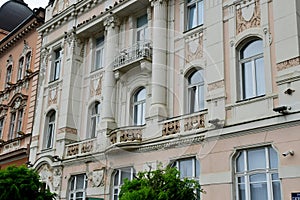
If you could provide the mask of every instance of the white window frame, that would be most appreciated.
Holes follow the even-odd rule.
[[[263,42],[262,41],[261,39],[256,39],[247,43],[241,47],[238,53],[239,55],[239,68],[240,86],[239,84],[240,90],[240,100],[244,100],[254,98],[258,96],[260,96],[265,95],[266,91],[266,87],[265,72],[263,75],[263,82],[259,82],[256,75],[256,64],[255,64],[257,60],[262,59],[264,62],[263,50],[263,46],[261,46],[261,51],[254,55],[250,57],[245,58],[241,58],[241,53],[247,49],[246,47],[253,43],[259,41]],[[251,79],[252,90],[252,94],[246,94],[246,81],[245,81],[247,74],[243,73],[243,65],[250,62],[251,66],[250,72],[251,71],[253,77],[248,77],[248,79]],[[257,86],[261,84],[264,88],[264,92],[262,94],[258,94]],[[263,69],[260,69],[264,72],[265,70],[264,66],[263,64]]]
[[[145,120],[146,104],[146,98],[147,92],[145,87],[141,87],[134,93],[133,98],[132,108],[133,118],[133,124],[136,125],[143,125],[145,124]],[[141,92],[144,92],[145,94],[144,99],[138,100],[137,99],[137,98]]]
[[[54,50],[53,57],[54,55],[54,62],[53,62],[50,74],[50,82],[58,80],[60,77],[61,68],[62,60],[62,48],[57,48],[59,49]]]
[[[44,146],[43,144],[44,149],[47,149],[52,148],[53,144],[53,140],[55,132],[56,122],[55,124],[56,118],[56,112],[53,110],[50,110],[46,116],[46,123],[45,132],[44,137],[45,135],[44,142]],[[52,116],[55,118],[51,121],[50,122]]]
[[[88,136],[89,138],[93,138],[97,136],[96,134],[97,132],[98,126],[100,125],[101,121],[101,106],[100,102],[97,101],[93,103],[92,104],[89,109],[89,127],[88,131],[89,135]]]
[[[24,63],[24,57],[21,57],[19,60],[18,75],[17,80],[21,80],[23,77]]]
[[[273,183],[275,182],[279,183],[279,187],[281,188],[281,186],[280,179],[274,180],[272,179],[272,175],[276,174],[278,175],[278,166],[277,167],[277,168],[271,168],[270,165],[270,149],[273,149],[274,152],[276,152],[272,147],[268,146],[264,147],[260,147],[256,148],[244,149],[239,151],[235,158],[235,179],[236,199],[239,200],[244,200],[239,198],[239,185],[245,184],[245,200],[251,200],[251,191],[250,187],[251,183],[250,180],[250,176],[260,174],[265,174],[266,176],[266,181],[264,181],[267,185],[267,199],[264,200],[276,200],[278,199],[274,199],[273,190]],[[265,163],[264,163],[266,167],[252,170],[248,170],[249,165],[248,160],[248,152],[252,150],[264,150],[265,159]],[[239,155],[243,155],[243,164],[244,170],[238,172],[237,168]],[[244,183],[239,183],[239,178],[243,178],[244,179]],[[278,200],[281,199],[282,193],[280,190],[280,196]],[[252,182],[252,184],[259,183],[264,183],[262,182]],[[277,166],[278,162],[277,160]]]
[[[198,180],[199,182],[200,178],[200,162],[195,158],[197,157],[187,157],[189,158],[184,158],[176,160],[173,165],[174,166],[179,170],[180,173],[180,163],[184,161],[191,160],[192,162],[192,175],[191,177],[185,176],[184,177],[181,173],[180,176],[181,179],[187,178],[188,179]],[[199,170],[198,168],[199,172],[199,174],[197,177],[197,162],[199,165]]]
[[[94,60],[94,67],[92,68],[92,72],[103,68],[104,66],[104,48],[105,44],[104,46],[105,41],[104,36],[97,38],[96,41],[95,49]],[[99,62],[98,64],[98,60],[99,58]]]
[[[204,109],[205,107],[205,94],[204,96],[205,88],[205,84],[203,74],[204,76],[204,70],[202,69],[198,69],[200,70],[196,70],[189,74],[189,75],[187,78],[187,102],[188,100],[187,107],[187,113],[192,113],[200,111]],[[190,79],[194,76],[198,74],[196,73],[200,73],[201,79],[201,81],[196,83],[190,83]]]
[[[113,180],[113,187],[112,196],[112,200],[118,200],[119,194],[121,189],[122,183],[125,180],[123,179],[122,178],[122,172],[129,171],[130,171],[130,180],[133,180],[134,175],[135,171],[134,173],[134,168],[132,167],[123,167],[125,168],[116,169],[114,173],[112,178]],[[117,182],[117,184],[115,183],[116,177],[117,176],[118,176],[117,179],[118,184]]]
[[[186,30],[190,30],[199,26],[203,25],[204,17],[204,0],[187,0],[186,6],[187,14],[186,26]],[[195,24],[191,24],[190,20],[192,7],[196,8],[195,9],[195,12],[193,17],[195,18],[194,20],[196,21]]]
[[[70,184],[69,187],[69,200],[85,200],[86,198],[86,191],[88,178],[87,178],[86,174],[77,174],[79,175],[75,175],[71,176],[69,183]],[[83,188],[76,188],[77,186],[77,179],[79,179],[79,177],[80,177],[83,176]],[[83,196],[79,198],[76,198],[76,194],[78,193],[83,193]],[[72,181],[74,184],[75,185],[72,185]],[[73,198],[71,197],[73,194]],[[74,182],[73,181],[72,179],[74,179]],[[74,190],[71,189],[73,188]]]

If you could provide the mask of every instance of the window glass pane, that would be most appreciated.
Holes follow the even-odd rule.
[[[242,151],[239,155],[236,160],[237,172],[241,172],[245,171],[244,158],[244,151]]]
[[[281,198],[281,194],[280,183],[278,175],[278,173],[274,174],[272,174],[272,178],[273,182],[272,180],[273,194],[274,200],[280,200]]]
[[[116,186],[120,185],[119,180],[119,171],[118,169],[114,177],[114,185]]]
[[[199,70],[195,72],[189,76],[188,83],[191,85],[199,83],[202,83],[203,81],[203,70]]]
[[[145,100],[146,96],[146,91],[144,87],[143,89],[142,89],[138,92],[137,93],[135,99],[135,101],[140,101]]]
[[[198,106],[198,111],[204,109],[204,86],[199,86],[198,89],[199,90],[198,94],[198,98],[199,104],[198,102],[199,108]]]
[[[139,28],[145,25],[147,25],[147,20],[148,22],[147,17],[147,15],[144,15],[142,16],[137,19],[137,28]]]
[[[71,177],[70,189],[72,192],[75,188],[75,177]],[[73,194],[72,195],[73,197]]]
[[[202,25],[203,23],[203,1],[199,1],[197,7],[198,5],[198,25]]]
[[[244,58],[248,58],[262,53],[263,51],[263,45],[262,40],[257,40],[252,42],[251,42],[243,48],[242,48],[241,52],[241,56],[242,60]]]
[[[256,90],[257,94],[256,94],[257,96],[265,94],[265,78],[264,74],[265,76],[264,69],[264,62],[263,58],[258,58],[260,59],[255,60],[255,64],[256,78]]]
[[[269,152],[270,168],[273,169],[277,169],[278,167],[278,159],[277,152],[271,147],[269,148]]]
[[[267,174],[255,174],[250,176],[250,190],[251,200],[268,200],[267,188],[266,175]]]
[[[83,192],[77,192],[76,194],[76,198],[82,197],[83,197]],[[80,199],[81,199],[82,198],[80,198]]]
[[[188,7],[188,29],[189,29],[193,28],[197,26],[197,17],[196,8],[196,4],[193,5]]]
[[[84,175],[77,175],[76,178],[77,178],[76,183],[76,189],[84,189]]]
[[[191,159],[185,159],[187,160],[183,160],[179,161],[179,168],[180,174],[180,178],[191,177],[193,177],[193,160]]]
[[[248,150],[248,168],[249,172],[250,170],[261,169],[266,169],[265,148],[260,148],[262,149],[258,149]]]
[[[238,192],[239,200],[246,200],[245,185],[246,184],[238,184]]]
[[[122,169],[121,174],[121,184],[123,184],[125,179],[128,178],[126,179],[131,180],[131,169],[129,168],[124,168],[126,169]]]
[[[252,91],[254,90],[253,86],[253,82],[254,78],[253,75],[252,64],[251,62],[247,62],[242,64],[242,75],[243,93],[243,97],[244,99],[253,97],[254,92]]]

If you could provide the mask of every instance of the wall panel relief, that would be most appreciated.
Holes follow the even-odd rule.
[[[261,23],[261,17],[260,4],[259,0],[251,0],[249,1],[239,1],[241,2],[236,5],[236,34],[238,34],[249,28],[259,27]]]
[[[90,87],[90,97],[99,96],[101,96],[102,92],[102,80],[103,74],[101,73],[96,75],[91,78]]]
[[[203,56],[203,34],[202,32],[198,32],[191,35],[190,35],[186,38],[185,39],[185,59],[186,63],[188,63],[194,60],[197,60],[202,58]]]

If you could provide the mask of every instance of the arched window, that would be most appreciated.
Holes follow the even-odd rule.
[[[253,40],[247,43],[240,49],[239,54],[239,62],[240,86],[239,84],[240,90],[240,98],[241,100],[263,95],[265,94],[265,74],[264,70],[263,47],[263,43],[261,39],[257,40]]]
[[[101,121],[100,110],[100,105],[102,105],[98,102],[95,102],[90,106],[89,111],[89,131],[88,137],[90,138],[92,138],[96,137],[97,129],[97,128]]]
[[[281,195],[280,182],[278,174],[278,156],[276,151],[271,147],[261,147],[259,148],[254,148],[241,150],[237,152],[237,156],[235,158],[235,174],[236,188],[237,200],[257,200],[255,199],[264,200],[281,200]]]
[[[146,89],[143,87],[142,87],[134,94],[133,99],[133,119],[134,125],[141,125],[145,124],[145,114],[146,96]]]
[[[199,111],[204,109],[204,87],[203,70],[196,70],[198,71],[194,71],[188,78],[188,84],[187,88],[188,94],[188,113],[191,113]]]
[[[46,123],[45,132],[44,145],[44,149],[47,149],[52,147],[53,143],[53,139],[55,131],[55,118],[56,112],[53,110],[46,115]]]

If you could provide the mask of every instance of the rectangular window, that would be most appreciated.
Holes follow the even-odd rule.
[[[115,170],[114,178],[113,191],[113,200],[118,200],[118,196],[119,196],[120,189],[126,178],[129,180],[132,180],[134,175],[134,169],[131,167],[125,167],[127,168],[123,168]]]
[[[2,119],[4,118],[0,119],[0,140],[2,138],[2,134],[4,126],[4,119]]]
[[[25,63],[25,70],[28,75],[28,70],[30,70],[31,55],[31,52],[30,52],[26,54]]]
[[[138,18],[137,19],[137,39],[138,43],[140,41],[144,41],[148,40],[149,36],[148,35],[148,23],[147,14],[142,16]]]
[[[14,130],[15,132],[15,127],[16,113],[11,113],[11,117],[9,129],[9,140],[14,138],[15,137]]]
[[[60,77],[61,65],[62,53],[62,49],[60,48],[56,50],[55,50],[54,54],[55,58],[51,71],[51,74],[50,81],[54,81],[59,79]]]
[[[19,64],[18,75],[17,80],[21,80],[23,75],[23,68],[24,62],[24,58],[22,58],[19,60]]]
[[[23,116],[23,110],[22,109],[18,111],[18,115],[17,126],[17,133],[22,130],[22,126]]]
[[[103,68],[104,64],[104,37],[99,37],[101,38],[96,39],[96,43],[95,56],[95,60],[94,67],[92,71],[95,71],[101,68]]]
[[[203,0],[188,0],[187,3],[187,30],[189,30],[198,26],[203,25],[203,10],[204,6],[203,4]]]
[[[86,193],[87,183],[87,176],[85,174],[81,174],[79,175],[71,176],[70,180],[69,191],[70,189],[69,198],[71,200],[85,200]]]
[[[9,87],[11,82],[12,70],[12,66],[10,66],[7,68],[6,79],[6,87]]]

